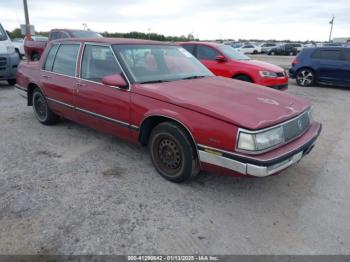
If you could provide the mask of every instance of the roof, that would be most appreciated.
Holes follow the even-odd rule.
[[[108,38],[103,37],[99,38],[69,38],[56,40],[53,42],[92,42],[96,43],[113,44],[141,44],[166,45],[174,45],[167,42],[163,42],[150,40],[137,39],[121,38]]]
[[[187,42],[182,42],[178,44],[200,44],[212,46],[219,46],[223,45],[222,43],[212,42],[195,41],[194,41],[191,41]]]

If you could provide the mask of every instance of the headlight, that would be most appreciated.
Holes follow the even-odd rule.
[[[273,78],[277,77],[277,74],[275,72],[265,71],[259,71],[260,76],[262,77],[266,77]]]
[[[10,54],[14,53],[15,51],[15,47],[12,45],[6,45],[7,53]]]
[[[246,133],[243,131],[240,132],[238,138],[237,148],[242,150],[253,151],[261,151],[275,146],[284,142],[284,138],[283,129],[282,127],[277,127],[264,132],[254,134]]]

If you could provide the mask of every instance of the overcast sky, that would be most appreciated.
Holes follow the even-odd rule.
[[[241,38],[308,40],[328,40],[330,27],[329,22],[333,14],[335,18],[333,37],[350,37],[350,0],[54,0],[28,0],[31,24],[35,25],[36,31],[47,31],[53,28],[82,28],[82,24],[86,23],[94,31],[124,32],[135,31],[148,32],[148,28],[153,32],[168,35],[186,35],[192,32],[200,39]],[[0,0],[0,21],[7,30],[12,30],[24,22],[24,16],[22,0]]]

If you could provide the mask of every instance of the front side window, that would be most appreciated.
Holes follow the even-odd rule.
[[[115,74],[121,74],[121,69],[118,64],[110,47],[108,46],[90,45],[86,45],[84,51],[82,61],[81,78],[92,81],[97,82],[102,82],[103,77]]]
[[[210,47],[203,45],[198,45],[197,48],[197,53],[198,59],[211,60],[216,61],[216,57],[219,55],[220,55],[217,51]]]
[[[250,58],[249,57],[245,55],[240,52],[236,51],[235,49],[230,46],[223,45],[219,47],[220,51],[227,57],[231,59],[238,60],[250,60]]]
[[[204,66],[190,53],[180,46],[164,45],[113,45],[113,50],[119,54],[128,71],[136,83],[171,81],[189,78],[212,76],[213,74]]]
[[[44,66],[44,70],[48,71],[52,71],[53,61],[54,63],[55,56],[57,52],[59,45],[53,45],[50,49],[46,58],[45,64]]]
[[[53,72],[58,73],[69,76],[75,76],[76,70],[76,64],[77,56],[80,46],[79,44],[61,44],[59,48],[58,49],[55,60],[53,66]]]
[[[76,31],[71,31],[71,35],[72,33],[73,37],[82,38],[99,38],[103,36],[95,32],[87,30],[74,30]]]
[[[316,51],[312,56],[312,58],[316,59],[331,60],[341,60],[341,51],[339,50],[316,50]]]
[[[54,31],[50,33],[52,34],[50,36],[51,40],[55,40],[60,38],[59,37],[60,32]]]

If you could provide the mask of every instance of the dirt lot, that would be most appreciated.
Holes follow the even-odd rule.
[[[314,104],[315,118],[323,123],[323,131],[313,152],[297,165],[285,171],[282,175],[260,179],[240,179],[204,173],[190,183],[178,185],[162,179],[153,168],[146,149],[124,142],[112,137],[67,121],[52,127],[43,126],[35,120],[32,111],[16,93],[14,88],[0,82],[0,254],[6,254],[113,254],[159,254],[186,254],[190,253],[231,254],[350,254],[350,106],[350,89],[325,87],[299,88],[291,80],[289,93],[309,98]]]

